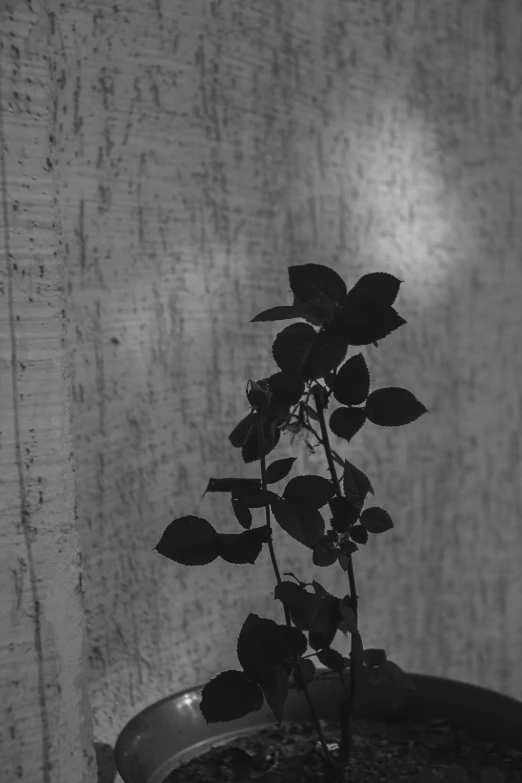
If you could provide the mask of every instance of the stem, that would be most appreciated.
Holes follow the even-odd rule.
[[[350,693],[347,692],[343,675],[341,675],[342,684],[346,699],[344,703],[340,705],[340,713],[342,738],[341,749],[341,762],[345,767],[349,759],[352,748],[352,728],[350,718],[353,711],[357,684],[355,660],[355,651],[354,636],[352,633],[351,638],[350,687]],[[323,410],[318,390],[314,390],[314,399],[322,436],[322,444],[325,450],[329,469],[337,496],[342,497],[340,482],[336,472]],[[348,558],[348,574],[351,599],[356,621],[358,616],[358,603],[352,557],[349,553]],[[345,730],[343,717],[347,722]]]
[[[321,726],[307,687],[298,668],[294,668],[294,672],[298,685],[302,688],[316,728],[321,746],[326,759],[329,765],[334,769],[335,766],[327,746]],[[267,486],[266,479],[266,460],[263,427],[263,419],[261,410],[258,408],[258,440],[260,456],[261,476],[262,491],[266,491]],[[268,541],[270,556],[278,585],[282,582],[275,554],[271,535]],[[292,627],[289,608],[283,603],[286,625]],[[265,507],[266,523],[271,531],[270,506],[268,502]]]
[[[263,425],[263,419],[260,411],[258,411],[258,440],[260,456],[261,472],[261,483],[263,492],[267,491],[266,474],[266,458],[264,446]],[[268,544],[271,560],[278,585],[282,582],[274,550],[272,538],[271,535],[268,540]],[[267,503],[265,509],[266,523],[270,530],[272,529],[269,503]],[[290,624],[289,614],[286,606],[284,606],[287,625]]]
[[[337,496],[342,497],[341,486],[337,475],[331,448],[323,409],[320,402],[319,393],[315,390],[314,396],[322,437],[321,442],[325,450],[329,469]],[[358,615],[358,596],[356,590],[355,577],[353,567],[352,554],[348,554],[348,575],[350,587],[350,594],[356,619]]]
[[[337,495],[342,496],[340,483],[336,472],[325,419],[318,391],[314,391],[314,399],[319,420],[322,438],[322,445],[324,447],[331,476]]]
[[[312,433],[318,442],[318,444],[324,447],[324,443],[322,439],[315,430],[309,423],[305,422],[300,422],[305,429]],[[338,455],[334,455],[332,452],[332,459],[336,462],[343,468],[343,464]],[[292,414],[293,418],[298,419],[298,417]]]
[[[339,673],[341,684],[345,697],[346,701],[339,706],[340,725],[341,731],[340,760],[341,765],[346,768],[352,753],[353,745],[352,729],[350,719],[353,710],[355,693],[354,690],[355,682],[352,674],[354,670],[354,666],[350,665],[350,691],[348,692],[344,678],[343,673]]]

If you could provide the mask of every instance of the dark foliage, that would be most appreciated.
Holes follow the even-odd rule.
[[[370,536],[390,531],[394,525],[388,512],[377,506],[365,508],[366,496],[375,494],[368,475],[332,449],[325,414],[331,403],[340,405],[329,413],[329,431],[346,445],[368,422],[381,427],[401,426],[418,420],[428,409],[410,392],[397,386],[371,390],[370,373],[362,352],[345,359],[350,346],[375,345],[406,323],[393,307],[402,281],[387,273],[367,273],[349,289],[338,273],[324,265],[306,264],[289,267],[289,281],[293,303],[275,306],[253,317],[253,322],[295,320],[275,337],[271,352],[279,371],[266,378],[248,381],[245,395],[250,409],[229,435],[230,444],[241,452],[244,464],[260,462],[259,478],[210,478],[205,492],[228,494],[241,533],[220,533],[204,518],[186,515],[174,520],[165,530],[155,550],[182,566],[208,565],[219,557],[231,564],[255,563],[266,544],[278,578],[273,596],[285,611],[285,625],[250,614],[241,628],[237,644],[237,657],[242,670],[222,672],[205,686],[200,707],[207,722],[231,721],[259,709],[265,700],[279,723],[282,719],[289,687],[306,688],[316,674],[312,656],[328,669],[342,677],[343,671],[410,688],[406,675],[378,649],[364,649],[357,622],[357,598],[351,556],[370,541]],[[315,580],[309,584],[288,573],[295,581],[280,580],[272,542],[272,516],[284,532],[311,551],[311,564],[324,568],[338,564],[349,577],[350,594],[338,599]],[[303,434],[311,452],[321,445],[328,460],[329,478],[313,474],[292,476],[279,493],[267,488],[288,478],[297,458],[283,457],[266,464],[266,457],[278,446],[282,433]],[[350,659],[331,647],[338,631],[351,637]],[[253,519],[261,509],[265,524],[253,525]],[[349,703],[343,701],[342,715],[349,716]]]

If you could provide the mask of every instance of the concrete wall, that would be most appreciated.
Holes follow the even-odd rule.
[[[56,88],[50,65],[55,55],[44,35],[40,48],[25,48],[35,16],[21,5],[12,15],[0,4],[0,778],[3,783],[93,783],[95,777],[91,713],[87,691],[87,659],[81,567],[76,521],[70,414],[70,377],[66,351],[64,252],[57,206],[57,181],[53,172],[54,154],[50,137],[56,132],[53,105]]]
[[[274,369],[268,351],[276,329],[247,322],[260,309],[282,302],[288,291],[285,267],[290,263],[326,262],[353,282],[365,271],[388,270],[405,280],[398,307],[409,324],[366,354],[377,385],[405,385],[432,411],[413,426],[389,432],[367,425],[346,453],[371,475],[378,500],[395,518],[396,531],[370,543],[356,558],[363,638],[368,646],[383,646],[403,667],[475,681],[522,698],[522,524],[520,289],[522,283],[520,214],[522,194],[522,99],[520,90],[522,10],[517,0],[433,0],[400,2],[341,0],[214,0],[130,2],[124,5],[82,2],[18,8],[15,17],[26,25],[32,52],[48,41],[52,121],[47,131],[58,191],[56,209],[64,239],[79,527],[85,563],[86,604],[96,736],[110,743],[131,715],[154,700],[236,664],[232,639],[249,610],[277,616],[270,594],[274,582],[268,556],[256,567],[217,565],[198,570],[176,567],[152,551],[167,523],[186,512],[207,516],[222,530],[236,530],[225,501],[200,497],[210,475],[253,475],[227,443],[226,437],[242,414],[245,379]],[[303,573],[307,552],[280,537],[281,569]],[[322,460],[300,453],[299,467],[322,471]],[[320,579],[341,592],[343,581],[321,571]]]
[[[63,38],[64,74],[58,109],[57,155],[61,182],[60,200],[69,269],[69,334],[72,353],[75,451],[78,461],[78,507],[86,565],[87,607],[97,731],[110,739],[133,712],[175,689],[195,683],[236,662],[232,639],[248,610],[275,613],[270,591],[274,582],[267,556],[257,568],[220,565],[203,569],[176,567],[151,551],[168,521],[184,513],[208,514],[223,531],[236,529],[225,500],[200,499],[208,478],[244,470],[225,438],[244,411],[244,380],[270,370],[270,327],[247,324],[254,313],[287,297],[286,265],[308,261],[331,263],[352,281],[369,269],[390,270],[405,280],[399,305],[410,325],[367,353],[378,384],[405,384],[432,410],[417,425],[389,432],[367,425],[350,450],[375,480],[379,500],[396,519],[396,532],[370,544],[357,558],[364,638],[371,645],[385,646],[399,663],[420,670],[460,677],[522,696],[522,552],[520,443],[522,356],[520,347],[521,233],[516,218],[522,205],[520,54],[522,10],[516,2],[280,2],[230,2],[131,3],[127,9],[90,4],[62,9],[58,25]],[[281,538],[283,569],[299,571],[307,553]]]

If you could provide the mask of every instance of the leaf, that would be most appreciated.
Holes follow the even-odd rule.
[[[360,519],[361,524],[369,533],[376,534],[382,533],[392,528],[393,528],[393,523],[389,514],[385,510],[378,507],[371,507],[362,512]]]
[[[300,318],[304,317],[302,308],[294,306],[276,306],[260,313],[251,319],[250,323],[266,321],[274,321]]]
[[[316,595],[323,596],[331,595],[318,581],[314,580],[313,579],[312,584],[313,588]]]
[[[355,505],[346,497],[337,496],[332,498],[329,503],[330,509],[333,515],[330,523],[333,530],[339,533],[346,533],[356,523],[360,513],[360,508]]]
[[[346,596],[342,599],[338,599],[340,614],[348,632],[352,634],[357,633],[357,623],[356,616],[351,603],[349,596]]]
[[[287,606],[296,625],[303,630],[309,630],[309,643],[313,649],[321,649],[330,645],[334,638],[339,623],[342,619],[338,608],[338,599],[328,593],[321,595],[308,593],[304,588],[293,583],[284,581],[277,585],[274,594],[275,599],[282,601]]]
[[[254,564],[261,552],[263,544],[269,541],[271,533],[269,527],[266,525],[261,527],[251,529],[239,534],[219,534],[219,555],[226,561],[233,564]]]
[[[287,327],[275,337],[272,349],[274,359],[282,371],[299,377],[304,381],[318,379],[337,367],[341,362],[346,354],[348,344],[346,338],[338,332],[322,331],[318,333],[310,324],[297,323]]]
[[[246,395],[250,405],[257,408],[262,408],[267,403],[269,390],[266,384],[266,379],[262,379],[258,381],[254,381],[250,378],[247,383]]]
[[[363,655],[363,661],[366,666],[371,667],[380,666],[386,662],[386,652],[382,649],[377,649],[369,648],[364,650]]]
[[[317,337],[317,333],[315,329],[308,324],[298,323],[287,327],[278,334],[275,339],[272,348],[273,358],[280,369],[284,372],[301,377],[303,366]]]
[[[259,492],[242,495],[241,500],[244,505],[249,508],[261,508],[269,504],[273,497],[277,497],[273,492],[266,490],[260,490]]]
[[[362,354],[359,353],[346,361],[340,368],[337,373],[333,386],[333,395],[338,402],[344,405],[358,405],[363,403],[366,399],[369,393],[370,385],[370,377],[367,365]]]
[[[356,508],[362,508],[366,497],[367,493],[375,494],[370,481],[365,473],[347,460],[344,461],[343,484],[343,489],[346,497]]]
[[[155,548],[158,553],[182,565],[205,565],[216,559],[219,553],[219,537],[212,525],[205,519],[194,516],[186,516],[175,520],[166,528],[159,542]]]
[[[313,304],[324,310],[325,317],[334,312],[346,296],[347,288],[345,283],[338,273],[327,266],[315,264],[300,265],[290,266],[288,271],[291,290],[298,299],[307,304]]]
[[[321,649],[317,654],[318,660],[326,667],[334,671],[341,672],[345,669],[348,662],[340,653],[330,648]]]
[[[339,547],[343,553],[347,555],[351,555],[356,551],[358,551],[358,546],[353,542],[349,540],[345,540],[339,543]]]
[[[303,364],[301,371],[301,375],[304,380],[313,380],[322,378],[327,374],[336,369],[345,358],[348,347],[348,342],[344,335],[334,331],[322,330],[317,335]]]
[[[325,539],[324,537],[314,546],[313,553],[313,558],[312,558],[314,565],[321,567],[328,567],[337,561],[337,549],[333,548],[326,543],[322,543]]]
[[[232,478],[220,478],[222,479],[210,478],[205,492],[230,492],[237,496],[254,493],[261,491],[262,484],[260,479]]]
[[[306,652],[307,646],[307,640],[305,634],[299,629],[295,627],[283,625],[280,625],[282,638],[287,654],[288,658],[293,658],[301,656]]]
[[[318,421],[319,417],[316,412],[310,405],[305,405],[305,410],[309,418],[313,420]]]
[[[396,299],[400,286],[403,281],[388,273],[382,272],[375,272],[363,275],[357,282],[350,291],[349,294],[353,295],[370,297],[384,304],[392,305]]]
[[[200,710],[207,723],[226,722],[240,718],[261,708],[264,702],[263,693],[260,687],[242,672],[233,670],[229,670],[221,673],[207,683],[203,689]]]
[[[368,532],[362,525],[358,524],[349,529],[349,534],[353,541],[359,544],[363,545],[367,543],[368,539]]]
[[[268,705],[274,714],[278,724],[281,725],[283,710],[289,688],[288,673],[282,665],[269,670],[252,673],[253,678],[261,688]]]
[[[290,471],[296,458],[292,457],[284,458],[276,461],[267,466],[266,471],[266,483],[269,484],[275,483],[286,477]]]
[[[243,504],[240,498],[233,496],[231,499],[233,511],[235,515],[237,520],[242,527],[246,529],[250,529],[252,522],[252,514],[250,510],[247,506]]]
[[[339,274],[327,266],[309,263],[309,264],[290,266],[288,270],[291,289],[295,296],[305,303],[314,302],[323,296],[335,303],[340,304],[347,293],[346,284]]]
[[[367,417],[372,423],[382,426],[401,426],[412,422],[428,411],[422,403],[409,391],[399,387],[389,387],[373,391],[367,399],[365,408]]]
[[[314,677],[316,672],[316,668],[313,662],[309,658],[305,659],[301,658],[297,663],[297,667],[294,668],[294,678],[299,687],[299,678],[295,676],[295,669],[298,670],[305,685],[312,681]]]
[[[312,583],[306,583],[299,579],[296,575],[291,572],[283,572],[283,575],[287,575],[290,576],[295,579],[298,584],[303,587],[309,586]]]
[[[282,497],[291,502],[305,503],[311,508],[318,509],[324,506],[333,497],[335,490],[331,481],[321,476],[315,475],[303,475],[292,478],[286,485]]]
[[[250,433],[242,447],[242,456],[245,463],[248,464],[260,459],[260,455],[257,425]],[[263,423],[264,443],[264,448],[265,456],[269,454],[275,447],[279,441],[280,437],[280,430],[272,427],[273,419],[268,419]]]
[[[286,372],[277,372],[266,379],[272,395],[273,404],[291,406],[298,403],[305,390],[305,385],[303,380],[296,376]]]
[[[340,552],[338,554],[338,559],[339,563],[344,571],[348,573],[349,569],[351,556],[354,552],[358,551],[358,546],[353,542],[349,540],[346,540],[339,545]]]
[[[229,440],[232,446],[237,448],[241,448],[245,442],[251,430],[255,423],[252,413],[250,413],[244,417],[229,435]]]
[[[366,420],[366,415],[364,409],[358,408],[340,407],[331,414],[329,421],[330,428],[335,435],[344,439],[350,441],[362,427]]]
[[[351,554],[359,548],[352,542],[344,542],[344,543],[337,554],[339,564],[343,570],[348,573],[350,565],[350,559],[346,550],[346,543],[354,547],[354,548],[350,554]]]
[[[325,528],[323,519],[319,511],[313,508],[301,508],[292,503],[284,498],[274,497],[271,501],[271,509],[279,525],[290,535],[296,540],[308,547],[313,548],[317,542],[324,534]]]
[[[309,645],[315,650],[330,646],[335,637],[341,617],[338,606],[338,599],[331,595],[321,597],[321,601],[318,612],[309,633]]]
[[[368,345],[382,339],[407,322],[397,313],[393,307],[366,296],[352,295],[349,292],[340,310],[329,325],[329,329],[337,331],[347,339],[349,345],[357,346]]]
[[[294,295],[293,306],[301,311],[304,319],[315,326],[322,326],[325,320],[325,312],[324,307],[314,305],[310,303],[304,303],[299,298]]]
[[[304,630],[308,630],[312,627],[320,608],[322,597],[307,592],[304,588],[289,581],[283,581],[276,586],[274,593],[274,598],[283,602],[291,612],[297,627]]]
[[[324,380],[327,388],[332,391],[334,386],[335,382],[336,375],[334,371],[325,375]]]
[[[287,647],[288,639],[278,624],[274,620],[262,618],[251,612],[244,622],[239,635],[237,645],[237,653],[239,662],[244,669],[250,672],[261,671],[274,668],[282,664],[288,657]]]

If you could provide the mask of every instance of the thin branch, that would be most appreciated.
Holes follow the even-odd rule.
[[[351,641],[350,686],[350,693],[347,692],[344,679],[341,675],[346,701],[340,707],[340,715],[342,736],[341,751],[341,763],[346,766],[350,757],[352,746],[352,733],[351,716],[355,698],[357,683],[355,660],[355,647],[354,636],[352,633]],[[314,396],[322,437],[322,444],[325,450],[330,473],[337,496],[342,497],[340,482],[336,472],[322,405],[319,390],[315,389]],[[358,599],[356,588],[352,557],[348,553],[348,575],[350,587],[350,594],[356,621],[357,623],[357,603]],[[346,727],[343,718],[347,721]]]
[[[335,765],[327,746],[321,726],[307,686],[297,666],[294,670],[294,675],[298,684],[303,690],[310,712],[318,734],[320,743],[324,754],[329,765],[334,769]],[[266,460],[263,427],[263,420],[262,411],[258,408],[258,440],[260,456],[261,478],[262,490],[266,491],[267,486],[266,477]],[[271,534],[268,541],[269,550],[276,579],[278,584],[282,582],[277,562]],[[292,625],[289,610],[285,603],[283,602],[286,623],[289,628]],[[265,507],[266,522],[271,531],[270,506],[268,502]]]

